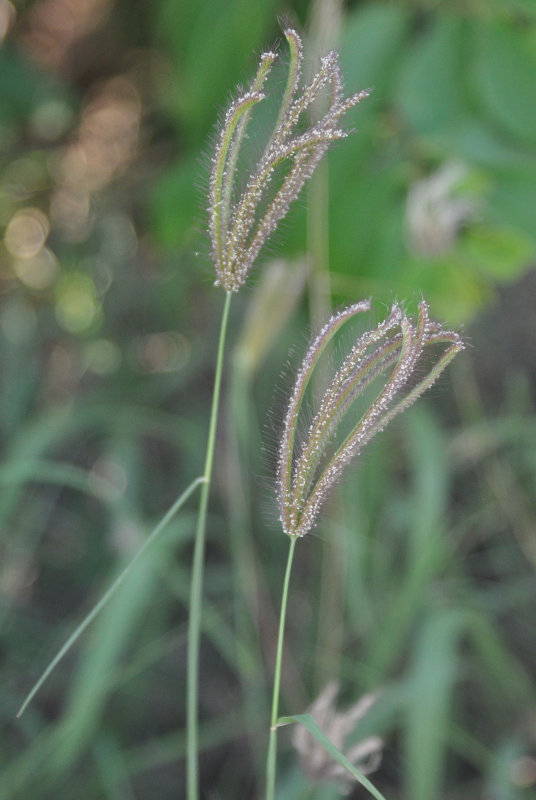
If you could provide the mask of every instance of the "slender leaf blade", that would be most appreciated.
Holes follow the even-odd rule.
[[[278,726],[283,726],[288,724],[297,723],[301,724],[311,733],[330,756],[353,776],[377,800],[387,800],[379,791],[335,746],[328,738],[310,714],[297,715],[282,717],[278,719]]]

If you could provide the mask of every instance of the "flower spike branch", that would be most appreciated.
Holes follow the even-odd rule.
[[[253,107],[265,98],[262,89],[276,56],[270,51],[262,55],[257,73],[250,87],[228,108],[214,155],[210,183],[209,223],[213,258],[217,276],[216,283],[229,292],[238,290],[243,284],[263,245],[282,219],[332,142],[348,136],[337,124],[344,113],[368,95],[367,89],[344,99],[338,56],[333,50],[321,60],[320,68],[307,87],[299,94],[303,48],[301,40],[296,31],[289,29],[284,32],[290,49],[289,75],[276,124],[263,154],[247,180],[245,189],[235,198],[235,182],[238,160]],[[302,116],[326,86],[331,87],[328,109],[322,118],[303,132],[296,132]],[[278,189],[271,186],[275,171],[283,165],[288,165]],[[271,187],[273,196],[268,196]]]

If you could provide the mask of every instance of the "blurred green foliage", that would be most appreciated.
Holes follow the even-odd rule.
[[[329,261],[337,294],[345,300],[365,292],[383,300],[424,291],[441,315],[456,322],[468,319],[483,303],[490,300],[495,282],[513,280],[530,264],[535,252],[535,126],[533,92],[536,75],[534,30],[526,16],[507,15],[508,7],[493,13],[457,13],[453,8],[417,15],[408,4],[364,3],[351,8],[342,26],[340,46],[346,84],[352,88],[371,86],[374,94],[354,114],[359,131],[333,153],[330,163],[330,192],[331,196]],[[221,98],[235,84],[232,79],[224,89],[207,71],[208,59],[195,58],[185,74],[193,76],[184,91],[193,95],[186,108],[178,110],[173,93],[164,93],[173,113],[178,116],[186,143],[191,143],[191,158],[182,152],[175,169],[163,177],[156,191],[154,211],[156,230],[165,246],[179,246],[196,215],[192,190],[200,142],[206,142],[213,116],[200,99],[211,94],[206,85],[217,86]],[[406,196],[413,183],[451,163],[463,165],[466,173],[459,191],[473,202],[475,211],[453,227],[453,239],[435,253],[419,252],[419,247],[408,247]],[[232,62],[237,50],[225,46],[222,36],[220,50],[214,45],[213,62],[236,81],[245,74]],[[295,253],[304,250],[304,214],[294,215],[291,233],[285,237],[284,249]],[[438,225],[437,211],[421,208],[421,227]],[[252,24],[244,41],[246,53],[256,49],[258,28]],[[445,206],[458,187],[443,186]],[[208,41],[192,45],[192,53],[201,54]],[[179,64],[175,71],[177,87],[182,81]],[[175,5],[175,16],[181,19],[186,14]],[[171,30],[189,30],[177,23]],[[208,4],[197,12],[202,19]],[[183,58],[190,50],[178,49]]]
[[[303,299],[311,204],[324,192],[332,303],[372,295],[377,305],[425,294],[435,316],[467,325],[472,348],[433,395],[369,448],[319,532],[300,543],[290,605],[282,712],[301,714],[330,678],[339,678],[344,702],[381,687],[380,700],[355,731],[355,738],[378,732],[386,741],[383,765],[373,780],[390,800],[524,800],[536,787],[535,618],[536,383],[533,268],[536,249],[536,10],[531,0],[384,2],[349,2],[342,12],[339,42],[347,89],[374,88],[349,121],[358,130],[330,153],[327,184],[315,183],[273,246],[283,264],[263,263],[236,304],[209,533],[202,695],[203,782],[207,796],[256,797],[260,795],[277,605],[285,547],[272,500],[270,455],[284,400],[272,400],[290,347],[299,350],[309,323]],[[13,6],[0,0],[0,31],[7,28],[0,49],[0,444],[0,647],[2,654],[0,753],[1,800],[122,800],[182,797],[185,641],[193,505],[171,527],[159,546],[17,722],[13,716],[33,680],[175,497],[201,470],[221,293],[213,287],[204,229],[203,190],[214,126],[237,82],[248,82],[259,52],[279,37],[277,15],[291,15],[308,31],[312,2],[182,0],[75,2],[38,0]],[[337,786],[311,783],[302,773],[283,730],[280,800],[335,799]],[[252,152],[266,132],[267,108],[250,137]]]

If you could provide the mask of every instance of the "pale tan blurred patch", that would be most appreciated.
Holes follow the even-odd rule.
[[[0,45],[1,45],[13,24],[16,17],[16,10],[14,4],[8,0],[0,0]]]
[[[514,785],[521,788],[528,788],[536,786],[536,759],[528,756],[522,756],[513,763],[510,772],[511,780]]]
[[[21,40],[35,61],[48,69],[59,70],[71,49],[78,41],[98,28],[105,20],[113,4],[113,0],[41,0],[33,5],[27,15],[26,27],[21,36]]]
[[[52,194],[50,212],[52,221],[70,241],[81,241],[87,236],[92,225],[91,212],[91,197],[124,171],[136,155],[142,107],[139,95],[135,87],[127,78],[119,76],[103,83],[96,89],[93,96],[84,109],[77,133],[72,143],[65,149],[56,166],[56,188]]]
[[[134,367],[142,373],[163,373],[177,371],[185,367],[190,358],[190,342],[178,331],[163,331],[136,337],[131,345],[130,354]]]
[[[303,293],[307,274],[306,261],[290,262],[275,260],[265,266],[250,300],[243,327],[235,349],[235,362],[248,379],[261,367],[270,348],[297,306]]]
[[[48,217],[39,208],[25,208],[14,214],[7,226],[4,238],[4,243],[9,253],[14,257],[20,259],[34,258],[44,247],[50,228]]]
[[[308,711],[328,738],[339,751],[343,752],[348,760],[365,775],[377,770],[381,762],[383,749],[383,740],[377,736],[369,736],[347,748],[346,741],[356,728],[359,722],[378,700],[378,693],[364,695],[352,706],[344,711],[336,711],[336,702],[339,691],[339,684],[333,680],[324,689],[311,705]],[[343,794],[350,792],[355,785],[355,780],[344,768],[334,761],[322,746],[305,727],[298,725],[294,730],[292,743],[299,756],[302,769],[314,782],[335,782],[339,784],[339,791]]]

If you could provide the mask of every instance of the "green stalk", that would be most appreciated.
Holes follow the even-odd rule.
[[[198,706],[199,684],[199,660],[202,595],[205,553],[207,507],[213,466],[224,351],[227,326],[232,292],[227,292],[223,311],[218,348],[205,464],[203,477],[205,481],[201,489],[191,579],[188,636],[187,685],[187,800],[198,800],[199,792],[198,748]]]
[[[279,626],[275,669],[272,705],[270,735],[267,758],[266,773],[266,800],[274,800],[275,788],[276,766],[277,728],[282,657],[285,623],[289,584],[294,552],[297,537],[291,537],[283,588]]]

